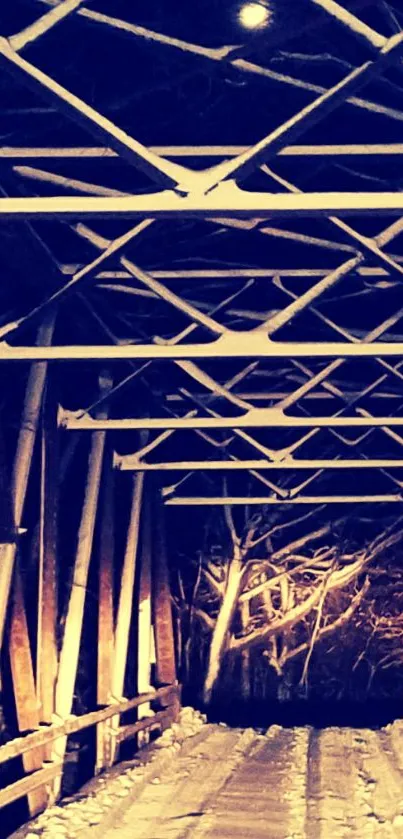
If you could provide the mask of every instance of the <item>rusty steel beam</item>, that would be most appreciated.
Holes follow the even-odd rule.
[[[153,619],[155,634],[156,662],[156,676],[157,686],[175,682],[177,675],[176,670],[175,647],[172,610],[172,599],[169,576],[169,570],[164,523],[164,509],[158,496],[154,501],[154,514],[155,518],[152,560],[152,597]]]

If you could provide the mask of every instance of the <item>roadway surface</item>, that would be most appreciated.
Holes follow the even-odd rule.
[[[403,836],[403,748],[402,733],[390,727],[379,731],[348,728],[332,728],[319,731],[308,727],[285,729],[273,725],[265,736],[252,730],[232,729],[218,725],[207,725],[202,738],[197,737],[151,782],[143,788],[104,834],[105,839],[243,839],[347,839],[354,836],[363,839],[396,839]]]

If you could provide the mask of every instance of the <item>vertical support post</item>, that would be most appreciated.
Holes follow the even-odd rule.
[[[55,709],[55,689],[57,672],[58,656],[56,632],[57,622],[57,534],[59,474],[58,475],[59,433],[57,423],[57,402],[54,390],[54,379],[49,375],[45,395],[42,416],[40,524],[38,608],[37,667],[37,690],[40,708],[40,718],[42,722],[51,724]]]
[[[136,567],[144,477],[144,473],[138,472],[133,476],[133,490],[129,524],[125,554],[123,564],[116,624],[115,639],[114,662],[112,678],[112,698],[119,700],[123,697],[130,628],[132,616],[134,583]],[[118,720],[113,717],[112,725],[117,728]],[[112,754],[115,759],[115,747]]]
[[[84,499],[78,535],[76,555],[73,577],[65,624],[65,628],[56,683],[55,702],[55,713],[64,720],[71,712],[78,666],[88,575],[92,549],[102,469],[106,431],[93,432],[92,437]],[[63,761],[67,740],[65,736],[53,742],[52,758],[61,762]],[[100,386],[101,396],[105,396],[111,388],[112,383],[108,373],[104,372],[100,378]],[[105,405],[97,411],[98,418],[107,418],[108,409]],[[55,785],[54,795],[58,796],[60,788],[60,778]]]
[[[152,575],[154,624],[156,655],[156,678],[157,686],[176,683],[176,668],[171,595],[166,545],[166,538],[163,515],[165,511],[158,496],[156,506],[156,514],[155,537],[153,555]]]
[[[114,472],[112,464],[112,450],[107,446],[104,463],[101,510],[101,518],[99,542],[99,567],[98,588],[99,596],[98,619],[97,695],[97,705],[107,705],[110,700],[112,688],[112,673],[114,646],[113,582],[114,560]],[[97,726],[96,761],[96,773],[111,764],[112,755],[110,731],[110,720]]]
[[[18,567],[16,570],[12,600],[9,653],[18,726],[20,731],[34,729],[39,726],[39,711],[30,643],[26,615],[22,582]],[[20,529],[27,490],[33,452],[40,415],[47,372],[47,362],[31,364],[26,390],[19,434],[13,468],[11,487],[12,505],[15,529]],[[0,544],[0,645],[2,645],[14,567],[17,553],[17,544]],[[49,310],[38,332],[37,345],[49,346],[52,341],[55,319],[55,310]],[[46,808],[48,801],[46,787],[40,787],[28,795],[28,804],[30,815],[34,815]],[[41,767],[46,753],[41,747],[23,755],[22,760],[25,772],[30,772]]]
[[[47,370],[47,362],[32,363],[27,384],[22,417],[12,475],[12,496],[15,528],[19,528],[21,523],[37,429],[39,421]],[[2,544],[0,548],[0,648],[2,644],[13,571],[16,554],[16,544]],[[50,346],[52,341],[55,318],[54,310],[49,310],[38,332],[37,345],[42,346]]]
[[[143,514],[142,528],[139,597],[138,632],[138,661],[137,688],[139,693],[148,692],[151,688],[150,682],[151,674],[151,568],[152,535],[151,524],[151,501],[149,493],[149,483],[146,479],[143,506]]]
[[[150,482],[146,477],[143,505],[143,512],[141,532],[140,571],[139,596],[138,627],[137,684],[138,693],[148,693],[152,688],[150,683],[151,679],[152,608],[151,603],[151,580],[152,546],[151,502],[150,491]],[[139,719],[152,715],[150,702],[139,708]],[[149,731],[139,732],[137,743],[143,745],[149,741]]]

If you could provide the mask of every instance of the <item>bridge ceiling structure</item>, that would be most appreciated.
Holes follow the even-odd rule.
[[[21,363],[53,360],[60,374],[59,426],[69,431],[110,430],[118,469],[161,472],[165,505],[390,503],[403,501],[403,331],[403,9],[387,0],[274,0],[265,4],[266,26],[252,31],[243,26],[245,4],[201,0],[188,6],[176,0],[141,5],[123,0],[16,0],[0,10],[0,170],[1,360],[4,378]],[[100,415],[104,394],[90,402],[88,385],[107,367],[114,383],[107,391],[109,412]],[[56,316],[52,341],[43,342],[43,323]]]

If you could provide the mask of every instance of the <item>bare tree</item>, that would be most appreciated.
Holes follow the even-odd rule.
[[[236,522],[231,506],[223,506],[223,519],[227,540],[221,556],[208,549],[200,558],[196,581],[192,594],[191,615],[194,631],[189,634],[188,647],[200,643],[200,632],[204,633],[208,646],[207,662],[203,690],[204,703],[209,703],[222,675],[224,662],[239,660],[241,667],[242,692],[247,695],[250,678],[250,656],[254,650],[260,653],[282,681],[289,663],[298,661],[301,686],[307,686],[309,669],[314,649],[319,642],[343,629],[361,607],[370,587],[369,571],[375,559],[399,541],[403,535],[399,519],[380,531],[359,549],[341,537],[346,520],[342,518],[312,527],[312,518],[317,519],[318,510],[300,516],[269,523],[265,513],[250,518],[247,510],[243,526]],[[288,539],[290,530],[298,532],[294,539]],[[210,541],[218,540],[214,528]]]

